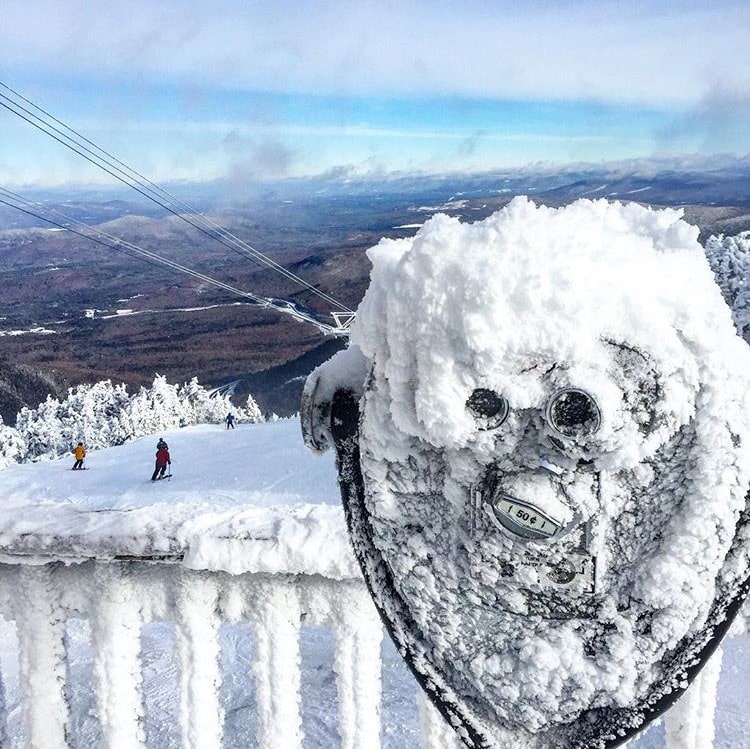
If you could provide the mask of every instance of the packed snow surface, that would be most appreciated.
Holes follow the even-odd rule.
[[[446,700],[458,702],[497,746],[553,746],[533,739],[547,729],[569,724],[589,708],[626,709],[643,703],[656,689],[673,689],[662,661],[709,625],[713,602],[734,596],[747,571],[747,542],[736,530],[750,481],[750,349],[738,336],[692,226],[681,220],[681,212],[586,200],[558,209],[539,207],[521,197],[481,223],[466,224],[445,215],[434,216],[413,238],[382,241],[368,253],[373,265],[370,285],[351,332],[370,372],[361,405],[361,459],[375,553],[393,573],[397,593],[413,617],[412,634],[421,639],[418,667],[441,684]],[[529,536],[516,517],[551,528],[552,537]],[[388,591],[382,591],[381,605],[388,610]]]
[[[128,556],[169,556],[192,568],[233,572],[310,572],[337,578],[360,577],[349,548],[332,455],[315,458],[303,448],[296,419],[260,424],[241,424],[231,431],[216,425],[190,426],[116,447],[88,452],[85,471],[72,471],[73,458],[12,466],[0,473],[0,550],[7,555],[23,554],[43,561],[51,557],[78,558]],[[167,439],[172,460],[172,478],[151,482],[158,436]]]

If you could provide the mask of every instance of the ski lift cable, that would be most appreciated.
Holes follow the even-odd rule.
[[[0,101],[0,105],[15,114],[108,173],[171,213],[237,253],[279,272],[290,280],[312,292],[331,304],[347,312],[353,312],[349,308],[274,261],[224,228],[193,209],[185,202],[171,195],[165,190],[155,185],[141,175],[53,116],[48,114],[45,110],[16,92],[1,81],[1,85],[42,112],[81,139],[88,142],[105,156],[98,154],[18,103],[0,92],[0,97],[35,119],[36,123]],[[175,210],[181,203],[191,215],[204,225],[200,226],[183,214]],[[51,129],[67,140],[72,142],[77,148],[53,135],[47,128]],[[79,149],[83,149],[98,161],[93,160]],[[208,231],[207,226],[221,236],[216,236]],[[121,163],[124,169],[117,166],[109,160]],[[165,205],[161,200],[166,200],[173,205]],[[224,239],[228,240],[234,246],[230,247]],[[120,175],[113,173],[112,169],[116,170]],[[103,162],[108,166],[103,166],[99,161]],[[160,191],[165,196],[158,196]],[[151,192],[158,193],[155,197]]]
[[[288,278],[320,295],[334,305],[347,312],[354,312],[330,296],[318,290],[303,279],[274,261],[259,250],[237,236],[227,229],[195,209],[186,202],[150,180],[146,177],[34,102],[0,80],[0,86],[37,110],[75,136],[75,138],[65,135],[69,140],[85,142],[99,153],[95,154],[79,142],[75,143],[83,148],[120,171],[145,189],[152,191],[175,206],[183,208],[186,212],[200,220],[204,225],[210,227],[232,242],[242,247],[252,254],[254,259],[280,272]],[[55,127],[47,123],[43,123],[50,127]],[[37,115],[33,116],[43,122]],[[14,101],[15,106],[21,107]],[[32,114],[24,108],[27,113]]]
[[[233,247],[221,238],[216,236],[206,229],[151,195],[146,192],[147,188],[141,189],[128,180],[135,181],[120,169],[110,164],[87,148],[78,143],[57,128],[45,122],[25,108],[12,101],[0,93],[1,97],[39,121],[35,123],[0,100],[0,105],[23,119],[46,134],[125,184],[208,236],[241,255],[262,263],[281,273],[291,280],[312,291],[330,303],[349,312],[350,310],[336,300],[285,269],[281,266],[275,267],[271,265],[272,261],[264,257],[257,258],[240,249]],[[77,148],[51,133],[47,126],[64,138],[73,142]],[[79,148],[89,152],[92,156],[86,156]],[[119,171],[123,174],[119,176],[113,169]],[[103,160],[107,166],[98,163]]]
[[[334,327],[299,309],[291,302],[259,296],[220,281],[200,272],[109,234],[78,220],[53,209],[48,209],[0,186],[0,203],[101,245],[143,260],[156,267],[165,267],[173,272],[186,274],[248,300],[255,305],[287,314],[300,321],[307,322],[314,325],[325,334],[338,335],[347,335],[348,331],[342,326]],[[44,213],[54,213],[66,222],[62,224]],[[2,198],[10,198],[14,203]],[[101,238],[106,237],[109,241]]]
[[[0,92],[0,105],[44,133],[142,195],[234,252],[268,267],[315,294],[329,303],[348,313],[354,313],[351,309],[269,258],[219,225],[195,211],[181,201],[187,208],[191,215],[196,217],[200,223],[179,212],[173,199],[152,195],[156,190],[141,182],[136,178],[79,142],[56,127]],[[12,91],[7,84],[0,84]],[[105,154],[104,150],[94,146]],[[58,133],[59,137],[49,130]],[[167,195],[166,191],[159,189]],[[25,112],[29,117],[21,113]]]
[[[176,273],[184,273],[230,292],[248,299],[255,305],[287,314],[300,321],[307,322],[314,325],[326,335],[348,336],[347,326],[338,325],[334,327],[299,309],[291,302],[258,296],[242,290],[175,262],[101,231],[82,222],[55,211],[50,211],[58,214],[69,223],[63,224],[44,215],[45,208],[30,201],[22,200],[37,208],[36,212],[0,198],[0,204],[3,204],[99,244],[143,260],[151,265],[165,267]],[[79,225],[98,236],[73,229],[70,223]],[[111,238],[114,243],[102,240],[102,235]],[[3,193],[11,192],[0,188]]]
[[[54,209],[49,208],[26,198],[5,188],[0,187],[0,195],[22,204],[22,207],[6,201],[0,201],[9,206],[22,211],[61,228],[117,250],[127,249],[141,257],[152,260],[151,265],[156,263],[160,265],[182,273],[186,273],[218,287],[249,299],[260,306],[267,307],[274,306],[271,299],[247,292],[150,251],[126,240],[121,239],[102,230]],[[44,214],[54,214],[66,223],[61,223]],[[111,241],[101,240],[102,236]],[[35,208],[34,212],[26,209]],[[73,229],[75,225],[80,231]]]
[[[148,260],[150,264],[163,266],[180,273],[185,273],[205,281],[236,294],[250,298],[254,302],[261,303],[267,300],[224,283],[138,246],[97,229],[77,220],[28,200],[0,186],[0,203],[20,211],[72,233],[116,250],[128,250],[131,257],[134,253]],[[62,223],[42,214],[55,212],[67,223]],[[77,226],[91,231],[98,236],[92,236],[72,227]],[[20,206],[10,202],[7,198],[22,203]],[[112,239],[114,243],[103,240],[101,237]]]

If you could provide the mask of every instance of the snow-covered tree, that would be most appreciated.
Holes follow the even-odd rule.
[[[227,405],[225,399],[199,385],[196,377],[189,382],[184,384],[180,389],[180,397],[184,402],[186,411],[190,411],[186,424],[211,423],[221,423],[227,415],[227,408],[232,408],[231,404]]]
[[[20,434],[16,429],[8,425],[4,424],[2,417],[0,417],[0,469],[21,461],[25,452],[25,444]]]
[[[35,409],[23,407],[17,416],[16,428],[25,443],[24,460],[32,460],[43,457],[54,457],[62,453],[64,438],[62,434],[63,425],[61,417],[61,402],[49,395],[46,400]]]
[[[178,427],[181,421],[188,424],[188,415],[183,400],[179,397],[178,386],[169,384],[164,376],[157,374],[151,388],[142,387],[131,399],[127,407],[127,411],[134,437],[140,437]]]
[[[132,437],[132,430],[125,412],[130,399],[125,384],[114,385],[107,379],[92,385],[82,385],[70,391],[69,398],[62,404],[67,410],[66,419],[70,429],[70,439],[72,444],[81,441],[90,448],[97,448],[121,444]]]
[[[254,423],[262,421],[262,415],[258,406],[250,394],[244,407],[235,406],[231,401],[230,394],[225,392],[211,391],[199,385],[197,378],[193,379],[179,388],[179,396],[184,401],[185,419],[185,424],[214,423],[223,423],[228,413],[233,413],[239,422]]]
[[[61,402],[50,397],[36,409],[23,408],[17,418],[16,427],[26,446],[25,454],[28,459],[59,456],[69,451],[79,440],[91,449],[121,444],[133,436],[125,411],[129,398],[125,385],[114,385],[108,380],[91,385],[82,385],[69,389],[67,399]]]
[[[262,421],[263,417],[260,409],[257,403],[249,393],[247,399],[244,409],[240,415],[240,420],[249,422],[250,423],[254,423]]]
[[[732,310],[734,322],[740,336],[750,343],[750,232],[743,232],[735,236],[711,236],[706,243],[705,250],[707,258],[726,302]]]

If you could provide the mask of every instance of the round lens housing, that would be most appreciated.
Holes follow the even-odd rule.
[[[566,388],[554,394],[548,404],[546,414],[547,421],[552,428],[564,437],[573,438],[587,437],[593,434],[599,429],[601,422],[601,416],[599,408],[593,398],[586,391],[576,388]]]
[[[466,406],[473,416],[481,422],[480,428],[485,430],[495,428],[501,425],[508,416],[509,408],[507,401],[501,396],[491,390],[479,388],[473,391],[466,402]]]

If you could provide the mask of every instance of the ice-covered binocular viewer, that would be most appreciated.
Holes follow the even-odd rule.
[[[468,747],[492,749],[600,749],[619,745],[664,711],[680,694],[718,644],[743,600],[748,584],[747,494],[750,478],[750,348],[738,335],[694,230],[676,212],[586,200],[555,211],[518,198],[487,220],[471,225],[437,215],[412,239],[385,240],[369,252],[373,267],[370,287],[357,313],[350,347],[317,369],[307,380],[301,415],[306,444],[316,452],[334,447],[350,537],[368,586],[387,629],[428,695]]]

